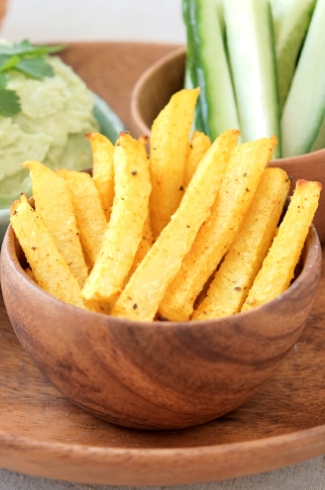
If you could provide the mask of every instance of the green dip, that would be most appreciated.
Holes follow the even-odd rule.
[[[0,209],[9,208],[13,200],[17,199],[22,191],[31,194],[31,182],[28,170],[20,168],[21,163],[28,160],[38,160],[53,169],[60,168],[79,170],[92,166],[92,155],[90,142],[84,135],[89,132],[96,132],[100,129],[93,115],[94,100],[92,92],[88,90],[84,82],[66,65],[57,57],[49,57],[47,62],[53,66],[55,77],[46,77],[40,80],[33,79],[16,70],[11,70],[9,82],[7,88],[16,91],[21,100],[22,112],[10,118],[0,116]]]

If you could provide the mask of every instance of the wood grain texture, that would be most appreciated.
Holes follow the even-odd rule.
[[[151,432],[130,430],[98,420],[72,404],[47,381],[30,360],[18,341],[11,327],[2,302],[0,304],[0,408],[3,415],[0,419],[0,466],[42,476],[82,482],[118,485],[165,485],[217,480],[259,472],[290,464],[322,454],[325,450],[325,409],[323,401],[325,394],[324,376],[325,322],[323,299],[325,290],[325,277],[322,277],[316,301],[304,332],[285,361],[260,392],[243,406],[223,417],[207,424],[179,431]]]
[[[151,66],[139,79],[133,91],[131,103],[131,123],[132,133],[137,137],[143,134],[150,136],[150,129],[153,122],[160,111],[166,104],[172,95],[183,87],[185,68],[185,58],[186,52],[185,48],[179,48],[173,53],[169,53],[163,58]],[[321,182],[324,187],[325,183],[325,149],[313,153],[296,157],[275,160],[270,163],[270,166],[283,168],[293,180],[291,186],[291,192],[292,192],[298,179],[303,179]],[[321,243],[325,243],[325,190],[321,194],[318,210],[313,221],[319,236]]]
[[[234,477],[260,472],[295,463],[325,453],[324,363],[325,337],[325,314],[324,309],[325,277],[322,277],[317,298],[303,334],[282,365],[260,391],[249,402],[220,419],[194,428],[177,431],[151,432],[131,430],[102,421],[74,405],[48,382],[31,361],[14,334],[0,297],[0,465],[10,469],[52,478],[79,482],[118,485],[166,485],[201,482]],[[96,44],[72,45],[65,55],[76,71],[84,76],[91,88],[106,99],[129,126],[129,97],[132,86],[137,77],[130,69],[135,69],[138,75],[154,61],[173,49],[169,46],[114,44],[101,43],[99,59]],[[82,55],[86,52],[99,60],[99,65]]]

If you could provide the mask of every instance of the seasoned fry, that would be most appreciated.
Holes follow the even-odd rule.
[[[148,161],[146,151],[142,143],[133,139],[127,134],[121,132],[116,147],[114,156],[115,176],[115,195],[110,222],[103,239],[100,254],[82,292],[82,298],[110,301],[120,294],[125,279],[131,267],[141,239],[144,224],[148,214],[148,206],[151,187]]]
[[[184,321],[189,319],[193,312],[193,304],[204,285],[229,249],[235,237],[245,215],[250,206],[264,170],[278,141],[273,136],[272,140],[265,138],[238,146],[233,153],[222,184],[219,195],[213,207],[210,217],[201,228],[191,250],[183,260],[181,268],[170,285],[159,307],[159,314],[164,318],[175,321]]]
[[[35,276],[37,284],[48,293],[65,302],[81,308],[85,308],[84,302],[80,297],[80,288],[77,281],[71,271],[59,250],[47,227],[44,223],[39,213],[34,211],[28,203],[26,194],[23,194],[20,200],[13,203],[11,210],[10,220],[17,237]]]
[[[261,266],[270,246],[279,221],[290,185],[290,181],[287,175],[283,170],[276,168],[266,168],[250,208],[245,218],[241,228],[234,242],[210,285],[206,296],[192,316],[193,321],[211,318],[218,318],[234,314],[240,311],[250,288]]]
[[[132,266],[124,283],[126,285],[137,268],[143,260],[151,248],[154,242],[154,240],[150,225],[150,217],[148,212],[148,216],[144,224],[142,238],[138,247]]]
[[[98,133],[90,133],[86,135],[90,140],[93,152],[93,179],[99,192],[102,205],[107,221],[109,221],[114,195],[114,166],[113,162],[114,152],[114,146],[105,136]]]
[[[161,300],[166,290],[180,268],[182,260],[189,251],[202,224],[208,217],[219,190],[224,172],[231,155],[237,143],[239,131],[227,131],[218,138],[202,159],[198,168],[184,196],[178,209],[149,252],[143,260],[129,281],[112,311],[114,316],[146,321],[153,320]]]
[[[152,186],[152,193],[150,201],[151,224],[154,235],[156,239],[168,223],[173,213],[176,211],[183,196],[183,187],[185,164],[188,152],[190,131],[194,113],[195,106],[200,90],[199,88],[196,89],[184,89],[173,95],[168,104],[160,113],[154,122],[152,128],[150,147],[150,167]]]
[[[267,256],[264,261],[262,267],[257,276],[250,291],[246,301],[241,311],[246,311],[264,304],[273,299],[282,293],[289,287],[290,283],[294,276],[294,269],[298,262],[315,213],[317,209],[320,193],[322,187],[320,183],[302,180],[298,180],[290,204]]]
[[[25,273],[27,274],[29,278],[33,280],[33,281],[37,283],[35,276],[32,270],[29,267],[25,269]]]
[[[82,250],[72,202],[72,198],[66,182],[53,171],[37,161],[29,161],[22,164],[23,167],[29,168],[31,174],[33,186],[33,193],[35,200],[35,205],[37,212],[42,218],[54,240],[59,251],[63,256],[71,271],[81,287],[83,286],[88,275],[88,270]]]
[[[199,131],[194,131],[193,136],[191,142],[189,151],[185,166],[185,174],[183,187],[186,189],[188,186],[196,170],[198,165],[205,153],[211,145],[210,137]]]
[[[92,178],[86,173],[67,170],[57,170],[58,175],[64,178],[68,185],[72,198],[73,206],[78,228],[80,232],[80,238],[83,249],[90,261],[91,267],[93,266],[99,253],[103,237],[107,228],[107,221],[101,205],[99,194]]]

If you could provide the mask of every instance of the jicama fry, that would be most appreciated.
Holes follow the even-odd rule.
[[[191,250],[183,260],[181,268],[170,285],[159,307],[159,313],[162,317],[174,321],[184,321],[189,319],[193,312],[193,305],[204,285],[229,249],[235,237],[245,215],[250,206],[264,170],[271,157],[277,142],[275,137],[271,139],[265,138],[238,146],[233,153],[222,184],[219,195],[213,207],[210,217],[201,228]]]
[[[110,223],[104,236],[99,256],[83,289],[82,296],[86,299],[104,300],[109,302],[119,295],[122,289],[124,281],[131,267],[141,239],[144,224],[148,214],[148,206],[151,187],[149,169],[149,164],[146,151],[142,143],[133,139],[127,134],[121,132],[116,147],[114,156],[115,188],[115,193]]]
[[[144,224],[142,238],[139,245],[131,268],[126,279],[124,284],[127,284],[132,275],[138,267],[151,248],[154,242],[154,240],[150,225],[150,218],[149,214]]]
[[[199,88],[196,89],[184,89],[173,95],[168,104],[160,113],[154,122],[152,128],[150,147],[150,169],[152,185],[152,193],[150,201],[151,225],[154,236],[156,239],[168,223],[173,213],[176,211],[183,196],[183,187],[185,164],[188,152],[190,131],[194,115],[194,109],[200,90]]]
[[[84,302],[80,297],[80,288],[76,279],[72,274],[70,269],[62,255],[59,251],[53,238],[39,213],[34,211],[28,202],[26,194],[23,194],[20,200],[13,203],[11,210],[10,220],[16,235],[35,276],[37,284],[48,293],[65,302],[81,308],[85,308]]]
[[[37,283],[35,276],[32,270],[29,267],[25,269],[25,271],[26,275],[35,282]]]
[[[86,135],[90,140],[93,152],[93,179],[99,192],[102,205],[107,221],[109,221],[114,195],[114,166],[113,162],[114,152],[114,146],[105,136],[98,133],[90,133]]]
[[[107,221],[101,203],[98,191],[91,176],[86,173],[67,170],[57,170],[58,175],[64,178],[68,185],[72,198],[73,206],[78,228],[80,232],[80,239],[85,253],[90,261],[91,267],[93,266],[99,253],[103,237],[107,228]]]
[[[73,208],[72,198],[67,184],[64,179],[41,163],[34,161],[28,161],[21,165],[30,169],[33,186],[33,193],[37,212],[42,218],[45,224],[53,238],[59,251],[63,256],[71,271],[81,287],[83,286],[88,275],[88,270],[82,250],[80,239]]]
[[[312,182],[298,179],[292,199],[276,236],[250,291],[246,301],[241,311],[246,311],[264,304],[278,296],[288,288],[294,276],[294,271],[299,259],[315,213],[317,209],[322,185],[318,182]]]
[[[276,230],[290,186],[290,181],[287,175],[281,168],[266,168],[250,208],[234,242],[211,283],[205,298],[194,313],[191,319],[198,320],[213,318],[218,318],[234,314],[240,311],[256,276],[261,267],[270,246]]]
[[[211,145],[210,137],[199,131],[194,131],[193,136],[191,141],[188,155],[185,166],[185,174],[183,187],[186,189],[188,186],[196,170],[199,163],[206,152]]]
[[[182,260],[189,251],[202,224],[208,217],[219,190],[225,169],[237,142],[239,131],[227,131],[218,138],[202,159],[198,168],[184,196],[178,209],[153,246],[133,275],[121,295],[112,311],[113,316],[146,321],[153,320],[160,302],[164,295],[166,290],[180,268]]]

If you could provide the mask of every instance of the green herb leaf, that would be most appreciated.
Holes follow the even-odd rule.
[[[7,86],[9,79],[8,75],[7,75],[0,73],[0,91],[4,89]]]
[[[17,114],[21,111],[21,108],[20,99],[16,92],[11,90],[8,90],[4,88],[4,89],[0,90],[0,109],[1,115],[6,116],[4,117],[9,117],[13,116]]]
[[[46,62],[46,56],[35,58],[22,58],[19,62],[15,67],[16,69],[29,75],[35,78],[40,79],[46,77],[53,77],[55,74],[53,69],[51,65]]]
[[[1,56],[0,57],[0,72],[4,72],[9,70],[15,68],[16,66],[20,61],[20,57],[16,55],[9,57],[3,55]]]
[[[39,56],[43,56],[47,54],[62,51],[66,47],[65,45],[51,46],[50,47],[43,45],[35,47],[27,40],[25,40],[18,44],[13,44],[12,46],[4,45],[0,44],[0,55],[10,55],[8,56],[21,55],[23,56],[28,55]]]

